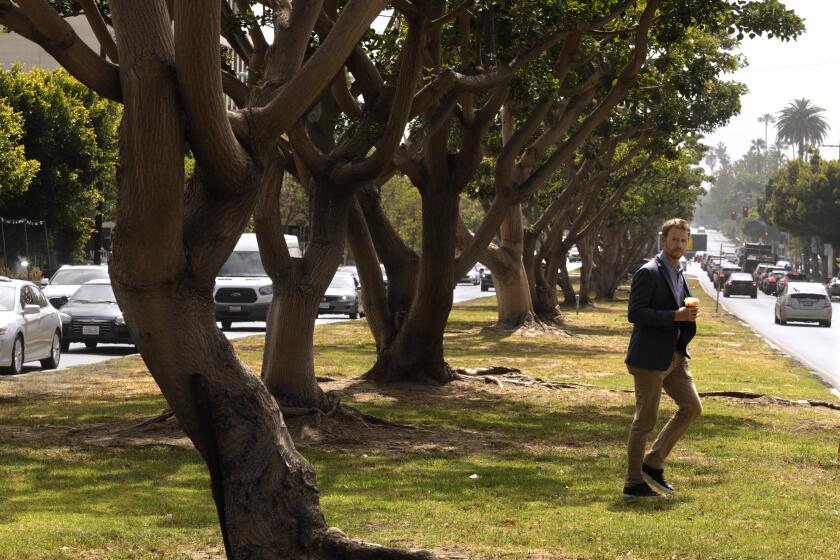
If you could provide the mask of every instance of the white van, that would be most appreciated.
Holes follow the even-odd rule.
[[[255,233],[243,233],[230,256],[220,270],[216,279],[214,291],[215,317],[222,325],[222,329],[229,329],[234,322],[242,322],[265,321],[272,298],[272,283],[262,265]],[[297,236],[284,235],[291,256],[298,259],[302,256]]]

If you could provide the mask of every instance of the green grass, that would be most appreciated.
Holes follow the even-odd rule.
[[[448,360],[455,366],[514,365],[534,377],[587,384],[588,388],[551,391],[459,383],[443,388],[348,388],[347,401],[372,414],[428,429],[408,437],[396,432],[386,446],[381,440],[301,448],[317,468],[323,508],[328,522],[359,538],[388,545],[453,548],[473,558],[700,559],[824,559],[840,557],[840,411],[717,398],[704,399],[704,415],[676,447],[666,468],[679,497],[654,504],[629,504],[620,499],[626,438],[632,413],[631,378],[622,364],[627,342],[626,301],[606,302],[580,313],[566,312],[567,336],[532,333],[505,334],[486,327],[494,320],[495,300],[489,298],[455,306],[446,338]],[[166,407],[138,358],[130,358],[74,372],[0,382],[0,558],[188,559],[220,557],[221,543],[205,470],[195,451],[172,446],[106,447],[67,445],[61,435],[69,428],[124,421],[157,413]],[[730,315],[710,313],[711,301],[705,298],[691,365],[699,390],[745,390],[788,398],[836,399],[814,375],[771,349]],[[371,364],[374,346],[363,321],[318,327],[316,336],[318,373],[344,379],[362,374]],[[236,343],[248,364],[260,365],[261,340],[247,339]],[[675,409],[670,400],[663,400],[662,422]]]

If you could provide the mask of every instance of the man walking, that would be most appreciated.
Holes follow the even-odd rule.
[[[635,273],[632,279],[627,319],[634,325],[625,362],[634,378],[636,405],[628,443],[628,466],[623,494],[624,498],[658,498],[673,494],[674,488],[665,480],[663,465],[672,448],[689,427],[701,414],[703,409],[686,361],[690,358],[687,347],[695,334],[698,311],[696,300],[685,303],[686,298],[693,298],[680,266],[680,260],[688,245],[689,223],[681,219],[670,219],[663,224],[661,234],[663,250]],[[678,410],[657,436],[650,451],[645,454],[648,436],[656,424],[662,389],[678,404]]]

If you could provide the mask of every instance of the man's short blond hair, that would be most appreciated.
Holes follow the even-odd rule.
[[[675,228],[683,230],[690,234],[690,227],[689,222],[683,219],[679,218],[674,218],[668,220],[664,222],[661,228],[661,234],[663,239],[667,238],[669,231],[673,228]]]

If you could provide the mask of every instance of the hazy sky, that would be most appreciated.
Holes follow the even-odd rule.
[[[826,110],[824,115],[830,127],[826,144],[840,144],[840,0],[783,0],[784,4],[805,19],[806,31],[797,41],[784,42],[774,39],[758,38],[744,41],[742,53],[747,57],[749,66],[733,74],[732,78],[747,85],[750,92],[743,97],[741,114],[733,118],[728,125],[707,136],[704,143],[713,146],[722,141],[727,146],[729,155],[735,160],[748,150],[752,139],[765,137],[764,124],[756,121],[763,113],[776,113],[795,98],[807,98]],[[823,157],[837,159],[838,147],[821,149]],[[771,123],[767,135],[771,144],[774,140],[775,130]]]

